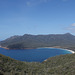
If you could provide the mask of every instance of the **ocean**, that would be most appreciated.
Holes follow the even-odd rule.
[[[19,50],[21,49],[15,50],[17,49],[13,50],[8,50],[1,48],[0,49],[0,54],[2,54],[6,56],[8,56],[12,58],[20,61],[33,62],[42,62],[47,59],[54,56],[68,54],[73,54],[71,52],[63,49],[51,48],[44,48],[30,49],[25,49]]]

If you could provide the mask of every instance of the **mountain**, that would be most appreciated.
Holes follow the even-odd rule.
[[[7,39],[0,42],[0,44],[2,47],[6,47],[10,49],[19,49],[32,48],[45,47],[49,47],[58,46],[66,48],[67,47],[75,47],[75,43],[74,39],[75,41],[75,36],[69,33],[65,33],[67,34],[56,34],[42,35],[35,35],[25,34],[22,36],[20,36],[16,35],[18,36],[13,36]]]
[[[43,63],[35,62],[29,62],[31,63],[27,62],[23,62],[19,61],[13,59],[0,54],[0,75],[75,75],[75,54],[71,54],[63,55],[52,57],[47,59],[47,61],[41,62]]]

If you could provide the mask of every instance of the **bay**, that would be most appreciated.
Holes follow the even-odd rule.
[[[0,54],[2,54],[6,56],[8,56],[12,58],[20,61],[33,62],[42,62],[47,59],[54,56],[66,54],[73,54],[71,52],[66,50],[54,48],[44,48],[30,49],[25,49],[19,50],[21,49],[15,50],[17,49],[13,50],[7,50],[3,48],[0,48]]]

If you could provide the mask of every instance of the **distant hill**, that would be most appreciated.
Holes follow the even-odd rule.
[[[35,62],[29,62],[31,63],[27,62],[23,62],[15,60],[0,54],[0,75],[75,75],[75,54],[59,55],[61,56],[52,57],[41,63]]]
[[[67,34],[56,34],[42,35],[34,35],[26,34],[22,36],[13,36],[7,39],[0,42],[0,44],[2,47],[6,47],[10,49],[19,49],[32,48],[45,47],[49,47],[58,46],[66,48],[67,47],[75,47],[75,36],[69,33],[65,33]]]

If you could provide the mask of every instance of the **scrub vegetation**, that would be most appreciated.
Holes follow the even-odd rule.
[[[15,60],[9,57],[7,57],[3,55],[0,54],[0,75],[75,75],[75,54],[71,54],[63,55],[52,57],[47,59],[47,61],[41,62],[43,63],[35,62],[23,62]]]

